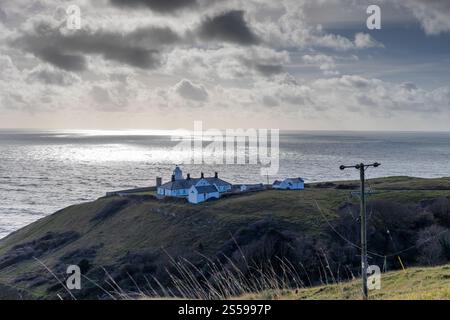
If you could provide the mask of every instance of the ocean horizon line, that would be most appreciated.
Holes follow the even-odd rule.
[[[64,132],[69,133],[98,132],[111,133],[111,134],[120,132],[127,133],[132,133],[144,135],[163,135],[169,135],[180,131],[184,131],[187,133],[192,132],[195,130],[184,128],[156,129],[124,128],[117,129],[113,128],[104,129],[98,128],[93,129],[79,128],[0,128],[0,132],[12,132],[16,131],[21,132]],[[450,130],[362,130],[340,129],[332,129],[328,130],[324,129],[309,129],[305,130],[301,129],[290,129],[268,128],[259,127],[255,128],[250,127],[246,128],[222,128],[208,127],[203,129],[204,131],[212,129],[223,130],[236,130],[240,129],[245,130],[254,129],[258,130],[262,129],[275,130],[275,129],[280,130],[280,133],[403,133],[407,134],[410,133],[414,134],[429,133],[431,134],[436,133],[450,133]]]

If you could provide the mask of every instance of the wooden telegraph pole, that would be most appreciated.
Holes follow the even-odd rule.
[[[380,166],[380,163],[376,162],[375,163],[366,165],[362,163],[353,166],[349,166],[341,165],[339,169],[343,170],[347,168],[357,168],[360,172],[360,212],[361,234],[361,265],[362,281],[362,285],[363,299],[366,300],[368,299],[367,274],[367,269],[368,265],[367,260],[367,233],[366,208],[365,185],[365,170],[369,167],[376,167]]]

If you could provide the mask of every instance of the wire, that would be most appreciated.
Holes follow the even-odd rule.
[[[322,210],[318,204],[316,200],[315,202],[317,207],[320,213],[331,229],[343,240],[354,247],[360,249],[361,251],[361,247],[345,237],[334,228],[333,226],[323,213]],[[385,257],[382,255],[380,255],[376,253],[368,251],[368,253],[379,257]]]
[[[450,231],[450,229],[447,229],[433,236],[418,244],[413,245],[405,249],[398,251],[398,252],[387,255],[384,257],[391,257],[396,256],[402,253],[414,249],[412,248],[417,248],[428,242],[441,235],[449,231]],[[369,178],[368,177],[366,181],[368,185],[370,190],[373,190],[372,187],[369,182]],[[395,243],[390,233],[389,229],[387,229],[391,240],[394,244],[395,246]],[[368,218],[369,221],[371,217],[373,212],[373,210]],[[365,169],[365,173],[366,171],[371,168],[370,166]]]
[[[411,246],[405,249],[398,251],[398,252],[387,255],[386,256],[386,257],[390,257],[398,255],[402,253],[410,250],[417,247],[418,248],[436,238],[450,231],[450,229],[446,229],[430,237],[418,244],[414,245]]]
[[[430,237],[418,244],[413,245],[409,247],[393,253],[382,255],[375,252],[370,251],[366,251],[370,254],[381,258],[388,258],[392,257],[421,246],[438,237],[445,233],[450,231],[450,229],[447,229],[442,231],[437,234]],[[315,202],[317,207],[320,213],[331,229],[343,240],[354,247],[360,249],[361,251],[361,246],[358,245],[354,243],[350,240],[345,237],[340,233],[336,230],[327,218],[322,211],[316,200]]]

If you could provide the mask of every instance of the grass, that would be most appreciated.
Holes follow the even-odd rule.
[[[450,300],[450,265],[425,268],[410,268],[405,270],[389,272],[381,275],[381,290],[369,290],[369,299],[378,300],[437,300]],[[238,297],[241,299],[275,299],[298,300],[354,300],[361,299],[361,283],[359,278],[355,280],[336,284],[293,290],[270,290],[257,294],[249,294]]]
[[[420,178],[404,176],[393,176],[391,177],[376,178],[367,180],[368,184],[375,189],[394,190],[450,190],[450,177],[434,178]],[[335,186],[352,186],[356,188],[359,186],[359,181],[336,181],[332,182]],[[318,183],[314,183],[310,185],[313,187],[318,185]]]
[[[39,220],[0,240],[0,258],[16,245],[39,239],[49,232],[75,231],[81,235],[78,239],[47,253],[39,259],[52,268],[61,263],[60,258],[69,253],[94,246],[100,246],[91,262],[96,266],[104,266],[116,263],[124,254],[138,252],[142,250],[158,250],[162,248],[175,256],[181,253],[196,250],[201,245],[203,255],[208,256],[214,253],[239,229],[259,220],[273,217],[285,228],[296,234],[306,234],[318,237],[327,227],[322,215],[318,212],[316,203],[320,206],[325,216],[331,220],[335,217],[337,208],[345,201],[358,201],[350,196],[350,191],[333,188],[316,188],[312,186],[302,191],[283,191],[269,190],[227,197],[197,205],[190,204],[183,200],[158,200],[143,193],[141,201],[138,194],[121,210],[100,220],[94,220],[95,216],[113,203],[125,199],[120,197],[106,197],[90,202],[72,206]],[[380,193],[371,196],[376,199],[388,199],[407,202],[450,195],[450,190],[446,189],[450,182],[450,178],[436,179],[421,179],[402,177],[387,178],[370,180],[370,185]],[[18,284],[14,282],[18,275],[43,273],[42,267],[32,259],[25,259],[0,270],[0,284],[19,286],[37,297],[45,297],[49,284],[44,284],[31,288],[27,287],[27,282]],[[398,188],[398,190],[383,191],[382,187]]]
[[[345,193],[333,190],[305,190],[305,192],[289,191],[284,192],[266,191],[230,197],[197,205],[191,205],[182,200],[167,200],[161,201],[154,199],[133,202],[117,214],[101,221],[92,221],[96,214],[112,202],[123,198],[117,197],[102,198],[95,201],[69,207],[37,221],[14,233],[0,241],[0,257],[5,254],[14,246],[41,238],[48,232],[63,232],[69,230],[75,231],[82,235],[78,239],[39,258],[52,269],[60,263],[61,257],[74,251],[96,245],[101,245],[92,262],[95,266],[104,266],[116,263],[118,259],[128,252],[138,252],[142,250],[159,250],[163,248],[174,255],[189,251],[202,244],[202,254],[208,255],[214,253],[239,229],[251,223],[273,215],[296,232],[315,232],[320,226],[320,218],[313,200],[318,199],[322,206],[330,210],[337,203],[345,199]],[[7,285],[11,284],[29,290],[35,297],[42,297],[51,283],[27,289],[25,283],[17,284],[13,281],[19,275],[31,273],[46,273],[36,261],[27,259],[16,263],[12,266],[0,270],[0,284]]]

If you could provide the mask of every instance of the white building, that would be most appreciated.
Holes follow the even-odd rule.
[[[214,186],[219,194],[225,192],[230,191],[232,186],[231,184],[219,178],[216,171],[214,177],[204,177],[204,174],[202,172],[200,178],[191,178],[189,173],[184,179],[181,169],[177,166],[173,172],[172,176],[170,181],[157,187],[157,194],[163,196],[179,197],[188,198],[190,194],[190,190],[192,186],[199,187],[210,186]],[[204,201],[208,199],[202,200]]]
[[[217,199],[220,197],[220,193],[215,185],[197,186],[193,185],[190,189],[189,192],[188,201],[191,203],[197,204],[213,198]]]
[[[294,190],[303,190],[304,188],[304,180],[301,178],[288,178],[282,181],[277,180],[273,183],[272,187],[275,189]]]
[[[264,185],[261,183],[257,184],[241,184],[239,188],[241,192],[257,191],[262,190],[264,189]]]

